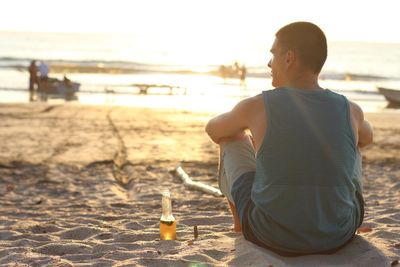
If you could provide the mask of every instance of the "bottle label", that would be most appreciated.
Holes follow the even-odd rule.
[[[175,222],[173,221],[166,221],[160,220],[160,222],[169,226],[173,224]]]

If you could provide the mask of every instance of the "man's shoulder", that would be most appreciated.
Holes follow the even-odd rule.
[[[251,97],[246,98],[240,101],[239,104],[240,105],[244,108],[247,109],[253,109],[259,107],[259,105],[263,105],[264,103],[263,97],[262,93]]]
[[[264,104],[262,94],[258,94],[258,95],[246,98],[242,100],[236,105],[232,111],[234,114],[246,117],[251,116],[255,113],[257,113],[260,109],[264,107]]]

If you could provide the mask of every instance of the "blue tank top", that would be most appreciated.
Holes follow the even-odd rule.
[[[317,91],[307,91],[289,88],[279,88],[263,92],[267,121],[267,127],[264,139],[256,158],[256,172],[252,190],[253,204],[250,209],[250,226],[259,240],[270,246],[287,252],[308,253],[321,252],[336,248],[350,239],[360,223],[360,204],[357,199],[356,192],[361,190],[358,163],[358,151],[350,121],[349,103],[345,97],[329,90]]]

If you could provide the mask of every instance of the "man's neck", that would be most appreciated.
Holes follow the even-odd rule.
[[[325,90],[319,86],[318,79],[318,74],[302,73],[298,73],[298,74],[288,81],[286,86],[292,88],[294,88],[309,91],[316,91]]]

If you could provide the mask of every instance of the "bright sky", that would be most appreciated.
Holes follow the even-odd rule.
[[[211,40],[215,37],[224,34],[238,36],[245,38],[257,38],[264,39],[274,35],[275,31],[287,23],[300,20],[310,21],[318,24],[325,32],[329,40],[341,40],[387,42],[400,42],[400,35],[397,29],[400,23],[397,0],[292,0],[277,0],[273,1],[261,0],[145,0],[44,0],[37,1],[27,0],[13,0],[3,2],[0,20],[0,30],[12,31],[77,32],[118,32],[147,35],[157,34],[172,38],[184,36],[189,38],[199,34],[203,37]]]

